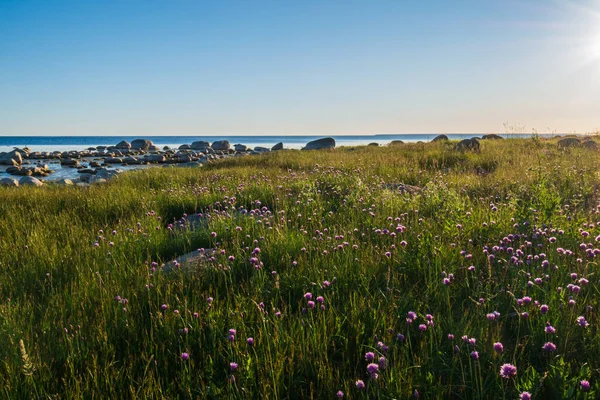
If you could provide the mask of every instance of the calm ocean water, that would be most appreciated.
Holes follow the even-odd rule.
[[[168,146],[175,148],[183,144],[190,144],[194,141],[201,140],[212,142],[218,140],[227,140],[232,144],[242,143],[252,148],[256,146],[270,147],[279,142],[283,142],[285,148],[292,148],[297,149],[302,148],[307,142],[326,136],[282,136],[151,136],[145,137],[89,136],[31,136],[27,137],[5,136],[0,136],[0,152],[9,151],[16,147],[28,147],[33,151],[53,151],[80,150],[101,145],[114,145],[123,140],[130,142],[138,138],[148,139],[158,146]],[[330,136],[336,139],[337,146],[351,146],[364,145],[374,142],[384,145],[393,140],[401,140],[405,142],[429,141],[439,134],[433,133],[431,134],[396,134],[362,135]],[[448,134],[449,139],[461,139],[475,137],[483,134]],[[500,134],[504,137],[529,137],[529,134]],[[551,134],[541,134],[540,137],[552,137],[557,135]]]

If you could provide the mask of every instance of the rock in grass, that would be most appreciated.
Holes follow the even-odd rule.
[[[276,144],[271,148],[271,151],[274,151],[283,150],[283,144],[284,143],[280,142]]]
[[[558,147],[566,148],[571,147],[579,147],[581,144],[580,140],[576,138],[571,137],[569,138],[564,138],[558,141]]]
[[[420,192],[421,192],[422,188],[417,186],[404,184],[402,183],[391,183],[389,184],[385,184],[384,183],[383,188],[398,192],[402,194],[406,193],[409,194],[416,194]]]
[[[0,186],[17,187],[19,186],[19,182],[16,179],[7,177],[5,178],[0,179]]]
[[[57,183],[57,184],[67,186],[71,186],[73,185],[73,181],[69,179],[65,178],[58,180]]]
[[[405,143],[401,140],[394,140],[389,143],[389,146],[394,146],[403,144]]]
[[[448,136],[444,135],[445,134],[441,134],[437,136],[430,142],[447,141],[449,140]]]
[[[598,149],[599,146],[598,145],[595,141],[591,140],[589,140],[582,142],[582,146],[589,149],[594,149],[594,150]]]
[[[43,182],[31,176],[23,176],[19,181],[19,185],[24,186],[43,186]]]
[[[336,144],[335,140],[330,137],[326,137],[328,138],[323,138],[312,141],[307,143],[303,150],[317,150],[324,149],[335,148]]]
[[[248,147],[246,145],[240,144],[235,144],[234,146],[234,150],[238,152],[244,152],[248,150]]]
[[[460,141],[455,147],[456,150],[461,151],[480,151],[480,144],[477,138],[473,138],[471,139],[465,139]]]
[[[484,140],[503,140],[504,138],[496,134],[485,134],[487,135],[483,135],[481,139]]]

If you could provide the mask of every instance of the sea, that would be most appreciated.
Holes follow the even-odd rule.
[[[219,140],[227,140],[232,144],[243,144],[252,148],[259,146],[269,148],[279,142],[283,142],[285,148],[298,149],[303,147],[310,141],[325,137],[334,137],[337,146],[358,146],[373,143],[384,145],[394,140],[401,140],[405,142],[416,142],[420,141],[429,142],[440,133],[430,133],[428,134],[382,134],[360,135],[343,135],[321,136],[308,135],[302,136],[276,135],[270,136],[134,136],[0,136],[0,152],[6,152],[18,148],[28,147],[33,151],[58,151],[83,150],[90,147],[115,145],[123,140],[130,142],[138,138],[151,140],[154,144],[160,147],[168,146],[175,149],[183,144],[190,144],[195,141],[201,140],[211,142]],[[471,134],[457,133],[455,134],[445,134],[452,140],[459,140],[483,135],[484,134]],[[532,134],[499,134],[506,138],[517,137],[530,137]],[[539,134],[540,137],[554,137],[558,134]]]
[[[0,153],[11,151],[15,148],[22,148],[27,147],[32,151],[60,151],[83,150],[91,147],[115,145],[123,140],[130,142],[139,138],[151,140],[155,145],[161,148],[165,146],[176,149],[181,145],[201,140],[211,142],[219,140],[227,140],[232,144],[243,144],[251,148],[258,147],[265,147],[270,148],[277,143],[282,142],[285,148],[294,149],[302,149],[308,142],[324,137],[334,137],[337,146],[359,146],[374,143],[385,145],[394,140],[400,140],[404,142],[429,142],[439,134],[437,133],[429,134],[374,134],[370,135],[294,136],[283,135],[275,136],[151,136],[144,137],[136,136],[0,136]],[[57,160],[48,160],[43,162],[56,172],[43,179],[47,181],[55,181],[65,178],[74,180],[79,176],[76,169],[61,166]],[[446,134],[452,141],[481,136],[484,134]],[[499,134],[505,138],[524,138],[531,137],[531,134]],[[148,166],[120,166],[116,167],[125,170],[147,168]],[[11,176],[5,172],[7,167],[0,165],[0,178]],[[558,134],[538,134],[539,137],[554,137]]]

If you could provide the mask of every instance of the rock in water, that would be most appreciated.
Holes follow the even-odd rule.
[[[324,149],[335,148],[336,143],[334,139],[329,137],[328,138],[324,138],[315,140],[308,143],[307,144],[303,149],[304,150],[317,150]]]
[[[209,142],[203,141],[196,141],[191,144],[190,148],[194,150],[204,150],[211,147],[211,145]]]
[[[127,150],[131,148],[131,144],[126,141],[120,141],[115,147],[118,149]]]
[[[4,153],[0,154],[0,165],[7,165],[14,166],[21,165],[22,163],[22,157],[21,152],[17,150],[13,150],[13,151],[6,153]]]
[[[431,141],[433,142],[444,141],[448,141],[449,139],[446,135],[442,134],[437,136]]]
[[[66,159],[62,159],[60,163],[62,167],[63,166],[68,166],[77,167],[79,164],[79,162],[80,161],[69,158],[64,158]]]
[[[212,147],[212,149],[216,150],[220,150],[220,151],[224,150],[228,150],[230,149],[230,145],[229,141],[225,140],[223,140],[219,141],[213,142]]]
[[[152,141],[145,139],[137,139],[131,142],[131,149],[137,150],[146,151],[150,150],[151,147],[155,147]]]
[[[36,178],[29,176],[23,176],[19,181],[19,185],[24,186],[43,186],[43,182],[42,182]]]
[[[271,148],[271,151],[283,150],[283,144],[284,143],[280,142],[276,144]]]

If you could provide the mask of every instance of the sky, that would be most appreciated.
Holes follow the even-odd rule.
[[[95,1],[0,0],[0,136],[65,135],[155,136],[160,135],[322,135],[402,133],[491,133],[537,132],[582,133],[600,130],[600,0],[167,0],[117,0]]]

